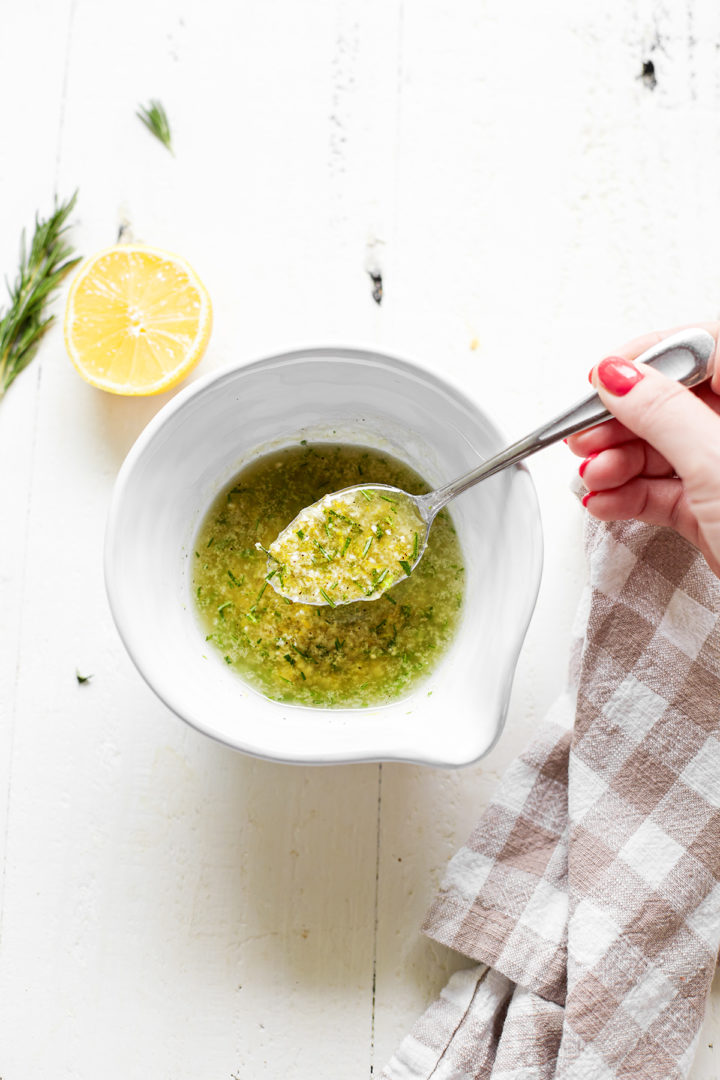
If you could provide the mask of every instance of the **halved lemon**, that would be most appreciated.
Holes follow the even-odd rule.
[[[121,245],[101,252],[83,263],[72,282],[67,301],[64,325],[66,347],[76,369],[92,385],[113,393],[125,395],[151,395],[167,390],[182,380],[202,357],[209,339],[212,321],[212,307],[207,291],[186,261],[178,256],[139,245]]]

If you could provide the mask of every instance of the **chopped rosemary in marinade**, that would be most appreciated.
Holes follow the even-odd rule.
[[[390,504],[371,485],[386,484],[419,494],[428,488],[405,464],[367,448],[317,444],[305,446],[296,445],[253,461],[219,496],[201,527],[194,545],[200,555],[191,559],[192,597],[206,637],[222,663],[263,694],[280,702],[316,708],[358,708],[379,705],[406,695],[432,670],[451,640],[462,613],[462,554],[446,511],[434,523],[426,553],[408,578],[402,576],[400,559],[411,564],[425,534],[420,525],[404,529],[404,552],[390,563],[382,558],[385,545],[393,542],[393,525],[403,514],[402,503]],[[277,590],[292,579],[292,565],[283,555],[279,561],[266,558],[274,540],[304,507],[357,481],[359,465],[370,499],[360,496],[356,507],[329,506],[316,528],[294,525],[293,539],[308,545],[325,594],[319,606],[297,603]],[[348,572],[361,567],[371,595],[359,603],[346,603]]]

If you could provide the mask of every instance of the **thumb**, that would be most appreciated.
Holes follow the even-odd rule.
[[[686,498],[699,522],[713,523],[720,529],[720,417],[687,388],[650,367],[642,364],[637,365],[620,357],[611,357],[600,362],[592,373],[593,383],[602,401],[619,421],[657,450],[667,459],[682,480]]]

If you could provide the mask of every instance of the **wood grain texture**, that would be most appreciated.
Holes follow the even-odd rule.
[[[264,5],[127,0],[120,6],[81,0],[29,0],[8,10],[0,40],[0,85],[6,106],[0,156],[0,265],[11,276],[20,228],[59,196],[81,189],[73,237],[84,254],[113,243],[122,225],[136,238],[186,255],[212,293],[216,327],[199,374],[288,345],[329,341],[369,344],[416,356],[461,385],[514,437],[583,392],[586,369],[620,340],[655,326],[719,315],[720,14],[709,0],[579,4],[463,0],[441,11],[427,0],[268,0]],[[519,665],[505,736],[484,761],[458,773],[396,765],[308,769],[248,760],[204,739],[172,717],[141,681],[124,653],[109,616],[101,575],[105,514],[116,471],[136,436],[170,395],[135,402],[102,395],[77,379],[55,328],[0,407],[0,829],[3,875],[0,933],[0,1076],[5,1080],[255,1080],[260,1077],[368,1080],[455,967],[465,962],[419,936],[418,927],[448,858],[470,830],[502,772],[563,686],[568,635],[582,581],[581,515],[568,487],[575,467],[563,447],[548,450],[531,465],[543,509],[547,559],[539,602]],[[692,1080],[710,1080],[720,1073],[720,996],[714,992]],[[163,100],[173,129],[174,159],[141,126],[134,109],[152,96]],[[36,78],[26,79],[30,41]],[[75,668],[95,677],[79,687]]]

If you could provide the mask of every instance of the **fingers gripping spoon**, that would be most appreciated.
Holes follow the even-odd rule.
[[[361,600],[373,600],[409,575],[422,557],[434,518],[447,503],[478,483],[562,439],[596,425],[612,417],[595,392],[555,418],[509,446],[468,473],[434,491],[416,497],[390,485],[374,484],[348,488],[329,494],[300,512],[268,548],[268,580],[280,594],[300,603],[336,606]],[[693,387],[710,377],[709,365],[715,350],[715,339],[704,329],[689,329],[674,334],[643,353],[635,362],[649,365],[686,386]]]

